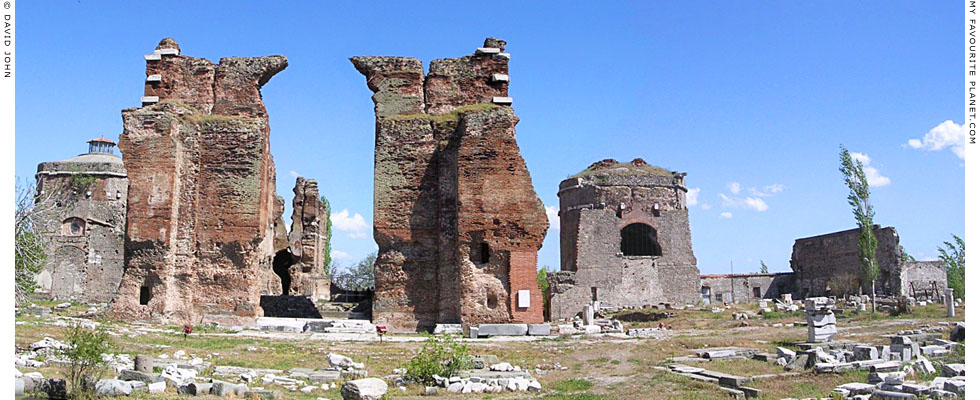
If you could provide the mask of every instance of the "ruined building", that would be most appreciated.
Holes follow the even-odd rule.
[[[114,142],[103,137],[89,141],[89,152],[63,161],[40,163],[36,175],[38,196],[36,206],[39,211],[39,230],[48,249],[45,264],[36,278],[38,285],[37,294],[43,297],[92,303],[108,303],[115,294],[123,273],[123,246],[125,238],[128,182],[126,169],[121,158],[113,153]]]
[[[276,253],[273,263],[274,272],[280,278],[282,294],[307,296],[317,298],[328,297],[330,292],[330,283],[324,268],[327,222],[328,216],[325,203],[320,199],[317,181],[298,177],[294,189],[294,199],[292,205],[292,225],[283,247],[276,246]]]
[[[272,268],[277,207],[281,210],[275,192],[275,169],[269,149],[269,122],[259,89],[288,65],[285,56],[222,58],[219,63],[183,55],[177,42],[164,38],[154,52],[145,56],[146,66],[143,107],[122,110],[124,129],[119,142],[130,183],[125,250],[126,267],[111,312],[118,318],[193,323],[208,321],[236,323],[262,315],[260,293],[278,280]]]
[[[517,123],[508,94],[508,54],[503,40],[489,38],[472,54],[461,58],[433,60],[426,76],[419,59],[402,57],[354,57],[350,61],[365,76],[375,104],[376,126],[374,214],[374,236],[379,248],[375,269],[375,297],[373,305],[374,322],[401,331],[432,328],[436,323],[472,324],[502,322],[535,323],[543,321],[542,296],[536,282],[537,254],[549,225],[544,208],[533,189],[531,179],[516,142],[515,127]]]
[[[860,278],[860,269],[858,240],[859,228],[795,240],[790,266],[796,275],[798,289],[797,296],[802,297],[849,294],[858,293]],[[883,227],[875,226],[875,236],[878,242],[876,253],[879,271],[875,289],[878,294],[893,296],[906,296],[932,288],[936,288],[941,292],[947,284],[945,271],[942,262],[903,261],[903,250],[899,243],[899,235],[894,227]],[[868,293],[871,288],[869,284],[864,289],[864,293]]]
[[[783,294],[791,294],[796,292],[796,275],[790,272],[778,272],[776,273],[723,274],[701,275],[701,296],[704,304],[720,304],[726,302],[746,302],[761,299],[778,299]]]
[[[549,274],[550,292],[550,315],[552,320],[569,318],[582,311],[584,306],[597,301],[602,307],[621,308],[667,303],[677,305],[695,304],[699,302],[698,290],[699,274],[692,248],[686,197],[685,175],[649,165],[640,158],[628,163],[606,160],[595,163],[583,172],[560,183],[558,192],[561,227],[561,271]]]

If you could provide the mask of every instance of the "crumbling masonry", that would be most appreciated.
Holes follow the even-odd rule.
[[[124,129],[119,142],[130,181],[125,252],[126,266],[111,313],[118,318],[193,323],[212,321],[235,323],[261,316],[260,293],[279,284],[272,270],[277,202],[274,165],[269,150],[269,122],[259,89],[288,65],[285,56],[222,58],[217,65],[205,59],[183,56],[175,40],[164,39],[152,54],[146,55],[146,81],[142,107],[122,111]]]
[[[112,152],[115,142],[101,137],[90,141],[89,152],[70,159],[54,162],[45,162],[38,165],[37,180],[38,197],[36,206],[39,211],[39,229],[47,249],[48,256],[42,269],[36,277],[38,296],[61,300],[73,300],[91,303],[107,303],[115,296],[123,271],[123,246],[125,235],[128,182],[125,168],[121,159]]]
[[[628,163],[606,160],[595,163],[579,174],[561,182],[558,193],[561,228],[561,271],[549,275],[551,320],[568,319],[582,311],[584,306],[598,302],[601,307],[615,308],[640,307],[665,303],[676,305],[698,304],[700,300],[698,292],[699,274],[692,248],[686,197],[685,175],[649,165],[641,158]]]
[[[375,104],[376,119],[374,235],[379,248],[375,271],[375,297],[373,307],[374,322],[402,332],[431,328],[437,323],[535,323],[543,321],[542,296],[535,281],[537,254],[549,225],[543,206],[533,189],[531,179],[515,140],[516,119],[508,95],[508,59],[504,41],[490,38],[473,54],[462,58],[433,60],[426,76],[419,59],[400,57],[355,57],[350,60],[366,78]]]

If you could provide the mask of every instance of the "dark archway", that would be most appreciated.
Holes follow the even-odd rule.
[[[662,251],[657,239],[657,234],[655,229],[648,225],[641,223],[634,223],[624,227],[621,231],[621,252],[626,256],[662,256]]]
[[[282,295],[290,295],[291,278],[289,272],[289,267],[295,263],[291,254],[287,248],[276,253],[273,260],[273,269],[275,274],[279,276],[282,286]]]

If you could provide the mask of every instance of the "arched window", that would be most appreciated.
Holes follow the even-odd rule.
[[[655,229],[643,223],[635,223],[625,226],[621,231],[621,250],[624,256],[662,256],[661,248],[657,240],[657,235]]]
[[[86,225],[85,220],[76,217],[72,217],[63,221],[62,230],[62,234],[68,236],[80,236],[84,234]]]

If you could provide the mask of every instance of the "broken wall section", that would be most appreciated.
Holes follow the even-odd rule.
[[[260,292],[273,280],[272,263],[278,204],[275,189],[275,167],[269,149],[269,123],[259,88],[288,65],[284,56],[223,58],[217,65],[205,59],[183,56],[175,40],[163,39],[153,54],[144,56],[147,63],[143,107],[123,110],[124,131],[119,143],[130,178],[129,207],[127,214],[126,266],[112,313],[116,318],[153,320],[162,322],[197,323],[204,321],[246,323],[263,314],[259,304]]]
[[[534,322],[542,321],[542,297],[536,283],[536,255],[548,226],[543,206],[534,192],[527,169],[517,147],[514,130],[517,121],[507,96],[509,55],[502,40],[489,38],[472,56],[431,61],[428,77],[423,73],[421,60],[401,57],[355,57],[351,59],[374,93],[376,124],[374,225],[379,251],[375,269],[374,322],[400,330],[430,329],[437,323]]]

